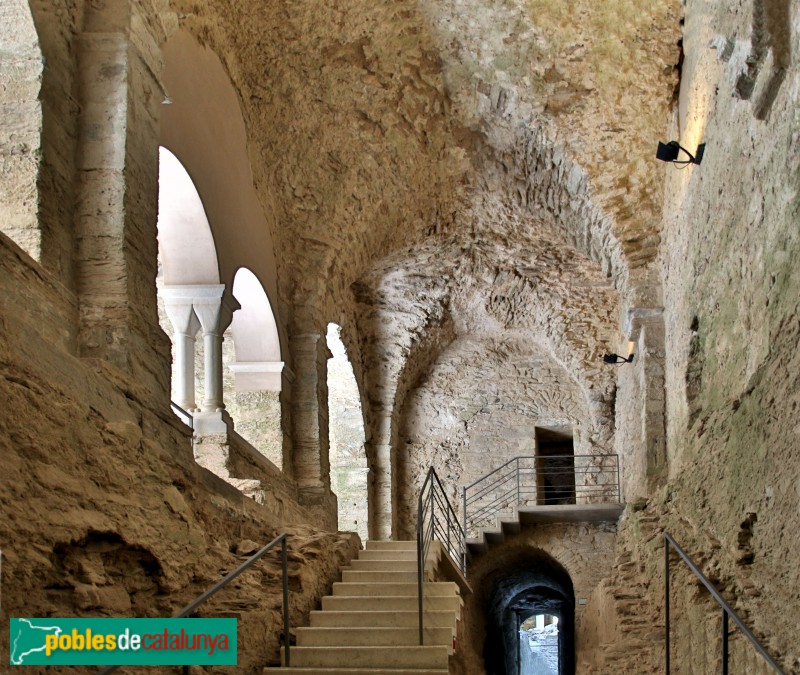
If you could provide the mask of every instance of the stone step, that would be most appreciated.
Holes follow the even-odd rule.
[[[359,668],[376,668],[389,670],[401,668],[410,670],[419,669],[448,669],[448,649],[444,646],[417,646],[405,646],[400,650],[396,646],[346,647],[292,647],[291,652],[292,669],[304,667],[343,668],[352,673]]]
[[[359,552],[358,560],[362,560],[389,561],[393,560],[404,561],[417,561],[417,554],[416,549],[410,550],[363,550]]]
[[[384,627],[414,627],[418,626],[419,615],[417,610],[409,611],[311,611],[310,616],[310,623],[312,627],[367,627],[371,626]],[[424,625],[432,627],[455,628],[457,618],[452,610],[442,610],[438,611],[425,611],[424,616]]]
[[[393,560],[371,560],[355,559],[351,561],[351,566],[342,570],[367,571],[409,571],[417,573],[417,563],[416,558],[413,560],[405,560],[401,561]]]
[[[414,571],[404,571],[390,570],[382,571],[360,570],[342,570],[342,582],[349,583],[417,583],[418,578],[418,574],[415,567]]]
[[[413,611],[418,610],[418,600],[416,593],[412,596],[349,596],[343,595],[327,596],[322,599],[322,611],[379,611],[383,612],[398,611]],[[431,610],[435,611],[448,610],[452,612],[460,612],[461,604],[461,598],[457,595],[435,596],[425,595],[424,600],[424,607],[426,611]]]
[[[418,593],[418,585],[415,579],[413,582],[371,582],[367,583],[349,582],[334,582],[333,587],[333,596],[411,596],[416,597]],[[452,582],[425,582],[423,592],[426,597],[441,596],[455,596],[459,592],[456,584]]]
[[[375,551],[379,550],[384,551],[396,551],[400,550],[405,551],[411,550],[416,552],[417,546],[416,541],[401,541],[379,540],[368,540],[366,543],[366,550],[371,551]]]
[[[333,627],[329,628],[313,627],[300,627],[295,629],[298,647],[324,646],[339,647],[360,646],[368,647],[387,646],[419,646],[419,634],[418,627],[399,628],[395,627],[373,627]],[[449,627],[424,627],[424,645],[428,646],[439,645],[452,649],[453,635],[453,629]]]

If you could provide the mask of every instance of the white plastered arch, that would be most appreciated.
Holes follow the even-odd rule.
[[[233,294],[242,307],[234,315],[231,328],[233,334],[236,359],[236,363],[231,364],[237,391],[280,391],[283,366],[277,324],[267,296],[261,283],[254,273],[247,268],[242,267],[236,273],[233,284]]]

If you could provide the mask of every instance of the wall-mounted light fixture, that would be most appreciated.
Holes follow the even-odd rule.
[[[633,362],[635,356],[634,352],[635,346],[635,340],[628,340],[628,354],[627,358],[616,354],[606,354],[602,355],[603,362],[607,364],[620,364]]]
[[[667,143],[659,142],[656,155],[656,159],[666,162],[671,162],[677,165],[684,165],[695,164],[700,165],[704,154],[705,144],[700,144],[694,156],[676,141],[671,141]],[[687,155],[688,159],[680,160],[678,158],[681,151]]]
[[[602,357],[604,363],[609,364],[618,364],[629,363],[633,362],[635,355],[634,353],[630,353],[628,357],[625,358],[616,354],[604,354]]]

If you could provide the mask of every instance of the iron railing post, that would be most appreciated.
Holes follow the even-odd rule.
[[[464,539],[467,535],[467,488],[465,487],[463,491],[464,499]]]
[[[282,581],[283,603],[283,618],[285,641],[285,662],[287,667],[290,667],[290,644],[289,621],[289,600],[288,577],[288,564],[287,541],[285,536],[282,541],[281,555],[282,563]]]
[[[723,640],[724,666],[725,670],[722,672],[727,672],[727,636],[728,632],[727,628],[729,620],[733,620],[741,632],[750,642],[756,650],[773,669],[780,675],[784,674],[778,665],[744,623],[734,610],[722,596],[719,591],[702,572],[695,562],[691,559],[668,532],[664,532],[665,548],[665,558],[666,630],[665,637],[667,674],[669,675],[670,660],[669,635],[669,549],[670,545],[690,569],[722,609],[724,614],[723,621],[724,636]]]
[[[422,556],[423,544],[422,529],[424,525],[422,521],[423,519],[422,505],[423,501],[423,494],[420,492],[418,507],[417,540],[417,557],[418,577],[417,581],[418,587],[418,618],[419,632],[418,637],[419,645],[423,646],[423,579]]]
[[[669,540],[665,538],[664,547],[665,575],[665,663],[666,667],[665,671],[666,675],[670,675],[670,580],[669,557]]]
[[[728,614],[724,607],[722,610],[722,675],[728,675],[729,644],[728,639]]]
[[[617,476],[617,495],[618,503],[622,503],[621,483],[620,472],[620,464],[618,455],[614,455],[616,464]]]
[[[448,554],[452,554],[451,545],[451,521],[450,514],[448,511],[447,516],[447,544]]]
[[[516,462],[516,473],[517,495],[517,505],[519,506],[521,502],[520,481],[520,459],[521,458],[517,457]]]
[[[432,466],[419,492],[418,499],[417,534],[417,546],[419,634],[418,638],[420,646],[424,644],[424,567],[429,544],[435,539],[439,542],[453,562],[462,572],[466,574],[466,536],[459,521],[459,515],[452,505],[445,489]],[[464,514],[466,520],[466,487],[462,494]],[[436,513],[437,506],[442,513]]]

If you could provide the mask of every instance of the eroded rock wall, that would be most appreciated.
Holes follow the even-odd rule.
[[[292,624],[297,625],[338,577],[338,568],[356,554],[358,540],[353,536],[326,533],[304,526],[315,518],[283,493],[284,510],[259,505],[194,462],[188,429],[169,410],[157,408],[140,384],[121,379],[101,362],[82,362],[67,351],[75,342],[74,296],[4,236],[0,242],[0,393],[6,413],[0,422],[3,477],[0,483],[0,539],[3,555],[2,597],[5,616],[168,616],[206,589],[279,531],[288,531],[291,543]],[[262,564],[200,613],[210,616],[223,614],[241,617],[240,673],[255,672],[277,657],[280,610],[280,588],[274,560]],[[0,635],[0,649],[7,654],[8,633]]]

